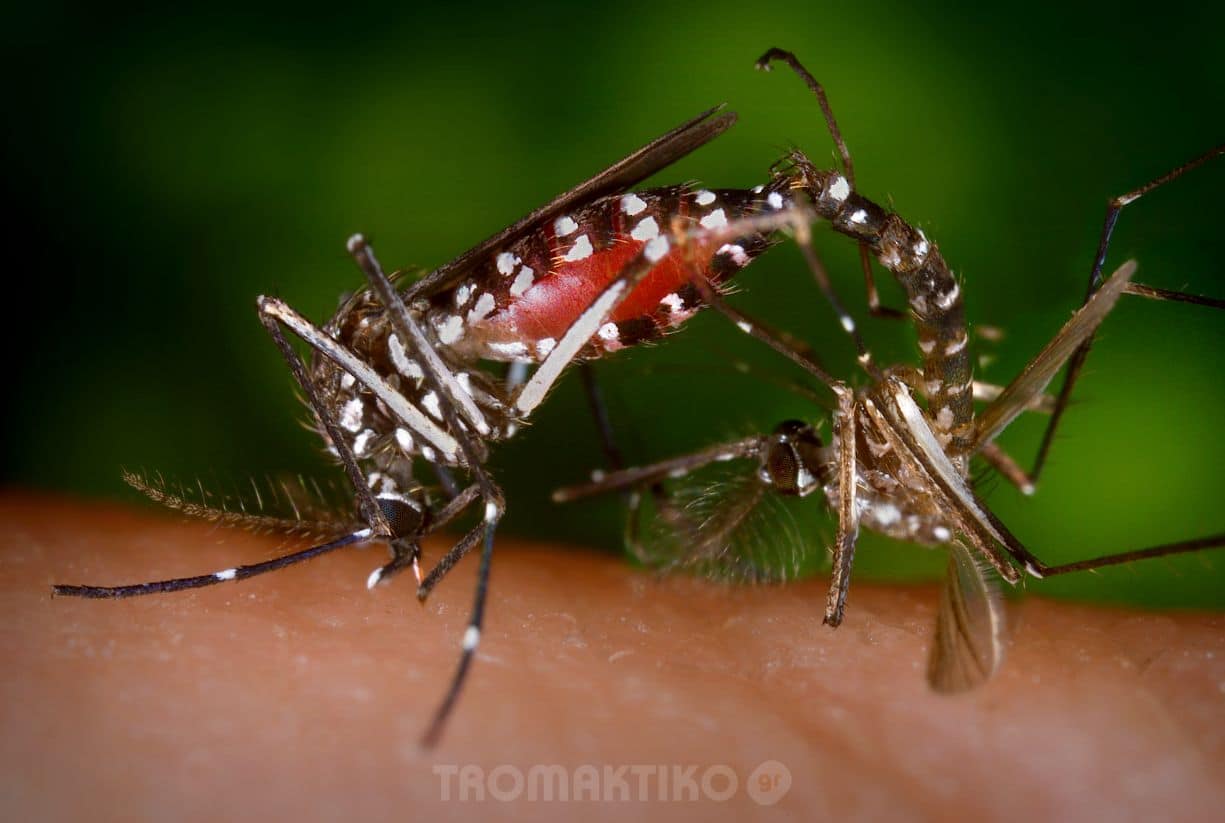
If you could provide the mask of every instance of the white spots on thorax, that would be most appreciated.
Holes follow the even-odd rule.
[[[860,225],[867,223],[867,212],[863,209],[858,209],[850,215],[849,221],[853,224]]]
[[[458,315],[447,315],[435,318],[435,325],[439,341],[444,345],[452,345],[464,336],[464,320]]]
[[[781,210],[784,206],[784,200],[782,196],[779,192],[770,192],[767,196],[767,203],[770,208],[776,210]]]
[[[578,237],[563,259],[567,262],[575,262],[583,260],[591,256],[594,252],[592,244],[587,234],[583,234]]]
[[[347,391],[352,389],[356,383],[356,379],[351,373],[346,372],[342,374],[340,381],[340,385],[343,390]]]
[[[684,304],[682,298],[676,293],[671,293],[664,296],[660,301],[660,305],[666,306],[669,312],[674,314],[684,311]]]
[[[475,650],[479,644],[480,640],[480,629],[475,626],[469,626],[466,631],[462,643],[464,652],[471,652]]]
[[[339,420],[341,427],[356,434],[362,427],[364,415],[364,404],[361,398],[355,397],[346,402],[342,409]]]
[[[518,358],[526,356],[528,352],[527,346],[523,342],[517,341],[509,342],[492,342],[488,344],[489,349],[500,356],[510,358]]]
[[[711,212],[702,218],[699,222],[702,227],[708,230],[715,230],[726,227],[728,224],[724,209],[720,208]]]
[[[942,542],[946,542],[950,540],[952,536],[951,532],[946,526],[936,526],[932,531],[933,536],[938,540]]]
[[[433,391],[429,391],[422,397],[421,402],[422,407],[432,416],[440,421],[443,417],[440,406],[438,395]]]
[[[653,263],[657,262],[667,255],[670,249],[670,244],[668,239],[664,234],[654,238],[647,243],[643,251],[644,255],[649,262]]]
[[[480,295],[468,313],[467,318],[469,324],[478,323],[494,311],[496,307],[496,301],[494,297],[491,293],[486,292]]]
[[[914,243],[912,250],[915,257],[921,262],[926,258],[930,250],[930,244],[923,232],[919,229],[920,240]]]
[[[510,252],[501,252],[496,259],[496,265],[499,272],[504,275],[510,275],[521,261],[517,256]]]
[[[695,193],[695,203],[700,206],[706,206],[714,203],[717,198],[715,194],[708,190],[701,190]]]
[[[437,455],[435,449],[427,445],[422,445],[420,452],[421,456],[428,462],[435,462]]]
[[[532,286],[534,282],[534,270],[524,264],[509,288],[509,294],[513,297],[520,297],[528,291]]]
[[[610,322],[601,326],[597,332],[597,336],[601,339],[607,341],[614,341],[618,339],[619,335],[619,331],[616,323]]]
[[[750,259],[745,249],[740,244],[725,244],[717,250],[716,254],[727,255],[738,267],[742,268],[748,265]]]
[[[938,428],[946,432],[950,431],[954,425],[954,416],[952,411],[948,406],[940,408],[935,417],[935,423]]]
[[[901,511],[895,504],[889,503],[880,503],[872,506],[872,511],[878,524],[883,527],[887,527],[895,524],[901,521],[902,517]]]
[[[230,568],[214,573],[213,577],[220,581],[226,581],[235,579],[237,574],[237,568]]]
[[[828,188],[827,192],[830,198],[837,202],[843,202],[849,197],[850,191],[850,187],[848,182],[845,177],[838,175],[832,182]]]
[[[401,450],[406,454],[412,454],[414,446],[414,442],[411,431],[401,427],[396,429],[395,434],[396,443]]]
[[[544,359],[556,346],[556,338],[548,337],[537,341],[536,346],[536,353],[539,358]]]
[[[486,503],[484,515],[484,519],[486,523],[494,523],[500,518],[501,514],[500,507],[494,502],[491,501]]]
[[[635,216],[643,211],[647,208],[647,203],[634,193],[625,194],[621,199],[620,206],[623,213],[629,216]]]
[[[462,307],[467,304],[471,296],[473,290],[473,286],[467,282],[458,287],[455,293],[454,303],[457,308]]]
[[[555,220],[554,225],[555,236],[562,237],[568,236],[579,228],[578,224],[570,215],[563,215]]]
[[[375,436],[375,432],[371,429],[365,429],[353,440],[353,453],[355,457],[360,458],[366,455],[371,441]]]
[[[954,281],[951,289],[944,294],[936,298],[936,306],[942,310],[946,310],[950,308],[958,298],[960,294],[960,289],[958,284]]]
[[[750,190],[754,194],[761,194],[764,190],[764,185],[757,185]]]
[[[397,335],[393,333],[388,337],[388,348],[393,365],[400,374],[411,379],[418,380],[422,379],[424,375],[420,365],[407,357],[406,350]]]
[[[660,232],[659,225],[653,216],[647,216],[635,225],[630,233],[630,237],[635,240],[641,242],[645,242],[659,236]]]

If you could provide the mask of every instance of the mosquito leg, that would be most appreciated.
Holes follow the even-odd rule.
[[[1145,195],[1197,168],[1212,159],[1225,154],[1225,145],[1220,145],[1134,190],[1111,199],[1108,203],[1097,250],[1089,276],[1085,302],[1099,289],[1102,283],[1102,272],[1113,231],[1122,210]],[[1030,475],[1036,483],[1044,467],[1057,428],[1070,400],[1070,395],[1092,346],[1094,336],[1090,335],[1076,350],[1069,359],[1066,373],[1058,395],[1055,408],[1046,428]],[[1199,302],[1202,298],[1186,302]],[[1165,299],[1182,299],[1167,296]]]
[[[424,532],[428,534],[438,531],[454,519],[473,502],[481,496],[481,491],[478,484],[471,484],[450,500],[443,509],[436,514]]]
[[[845,308],[835,290],[824,266],[812,245],[810,224],[806,221],[796,221],[796,241],[820,290],[837,315],[841,326],[853,341],[859,362],[875,377],[879,378],[879,374],[871,364],[871,355],[853,317]],[[861,244],[861,250],[867,249]]]
[[[1206,537],[1188,540],[1120,553],[1105,555],[1090,559],[1052,566],[1047,565],[1032,557],[1025,565],[1029,575],[1040,578],[1050,577],[1072,572],[1085,571],[1147,559],[1225,546],[1225,533]]]
[[[459,449],[457,441],[396,390],[369,365],[304,318],[281,300],[261,296],[257,302],[262,321],[267,326],[269,317],[283,324],[314,349],[351,375],[385,404],[398,419],[450,460],[455,460]]]
[[[762,323],[753,321],[744,313],[730,306],[717,291],[704,278],[695,276],[690,279],[705,303],[731,320],[740,330],[764,343],[831,388],[840,383],[823,369],[808,352],[810,348],[796,343],[790,335],[777,331]]]
[[[364,528],[331,542],[255,564],[233,567],[210,574],[129,585],[109,587],[78,585],[54,585],[52,589],[53,595],[98,599],[109,598],[121,598],[198,588],[233,580],[239,580],[277,570],[371,538],[373,531],[369,528]]]
[[[488,525],[484,530],[484,542],[478,574],[476,591],[471,615],[463,639],[460,660],[444,698],[438,707],[422,740],[422,745],[428,749],[433,748],[437,743],[457,700],[479,643],[488,586],[494,534],[493,525]]]
[[[835,388],[839,407],[836,413],[835,435],[839,445],[837,462],[839,481],[838,524],[834,548],[830,588],[823,622],[835,628],[841,624],[844,615],[859,525],[859,518],[856,502],[857,479],[855,446],[856,442],[854,396],[849,387],[839,386]]]
[[[471,530],[470,535],[485,537],[470,619],[463,638],[460,661],[446,692],[423,738],[423,745],[429,749],[436,744],[462,688],[480,639],[486,600],[495,532],[505,508],[504,496],[483,465],[485,450],[483,441],[477,439],[460,422],[460,411],[480,435],[489,434],[491,430],[471,396],[463,390],[408,311],[403,301],[375,258],[373,251],[361,235],[354,235],[347,247],[387,311],[397,333],[402,336],[405,347],[421,365],[425,382],[438,396],[443,417],[455,439],[485,503],[484,522]],[[461,551],[448,553],[458,560],[468,550],[466,546]],[[467,535],[455,549],[462,548],[468,539]],[[426,580],[418,590],[425,589]]]
[[[625,467],[622,453],[616,443],[612,425],[604,398],[591,363],[585,362],[580,365],[579,370],[588,404],[599,435],[606,462],[611,469],[619,470]]]
[[[588,483],[560,488],[553,492],[552,500],[557,503],[565,503],[596,495],[631,489],[658,482],[668,478],[678,478],[712,463],[759,457],[769,438],[758,435],[705,448],[697,451],[644,466],[625,469],[601,475]]]
[[[486,530],[482,524],[471,529],[458,541],[452,546],[426,575],[419,585],[417,595],[419,600],[424,601],[441,580],[471,549],[481,538]]]
[[[817,98],[829,132],[839,154],[844,174],[852,189],[856,189],[854,169],[850,152],[843,138],[823,87],[792,53],[778,48],[771,48],[755,63],[757,70],[770,71],[772,62],[776,60],[786,63],[802,80]],[[901,319],[908,318],[906,312],[882,305],[871,267],[871,257],[867,243],[859,241],[859,252],[870,313],[874,316]]]
[[[285,337],[276,318],[264,311],[264,298],[259,301],[259,318],[277,346],[316,417],[322,423],[331,442],[354,489],[360,512],[365,522],[380,536],[389,536],[392,532],[384,513],[376,502],[349,444],[330,409],[319,398],[314,382],[308,374],[301,359]]]
[[[449,499],[455,498],[459,492],[459,488],[454,476],[450,469],[440,463],[432,463],[432,469],[444,492]]]
[[[418,588],[417,595],[419,600],[425,600],[434,587],[442,578],[470,549],[483,533],[483,526],[478,526],[453,546],[427,575],[423,580],[418,574]],[[432,533],[441,529],[456,517],[473,502],[481,496],[480,485],[472,484],[455,497],[438,513],[430,524],[426,533]]]
[[[996,443],[992,442],[985,445],[980,453],[986,462],[1025,495],[1032,495],[1035,491],[1035,485],[1030,477],[1020,467],[1013,458]]]

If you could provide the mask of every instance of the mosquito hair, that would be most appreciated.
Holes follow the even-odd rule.
[[[159,473],[152,479],[141,473],[123,470],[121,476],[125,483],[154,502],[188,517],[221,526],[239,528],[258,534],[270,533],[306,537],[334,536],[337,532],[352,528],[356,522],[351,515],[340,517],[321,517],[329,508],[326,496],[314,480],[309,487],[300,475],[296,482],[284,479],[264,478],[264,488],[254,476],[249,478],[251,493],[234,492],[226,494],[210,491],[199,477],[195,478],[195,489],[189,492],[180,482],[176,488]],[[255,512],[248,510],[253,502]]]

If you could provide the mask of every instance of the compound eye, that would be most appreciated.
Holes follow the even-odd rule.
[[[797,476],[799,464],[795,451],[789,443],[780,439],[771,444],[764,458],[763,464],[764,472],[769,480],[770,485],[783,494],[796,494],[798,490]]]
[[[405,500],[399,498],[385,497],[378,497],[377,502],[379,507],[390,526],[392,539],[418,536],[424,520],[421,511]]]

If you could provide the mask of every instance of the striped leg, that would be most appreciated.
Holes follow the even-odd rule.
[[[1123,209],[1147,194],[1173,181],[1213,159],[1225,154],[1225,144],[1214,148],[1131,192],[1112,198],[1108,203],[1097,250],[1089,275],[1085,300],[1086,304],[1103,284],[1102,272],[1114,228]],[[1067,407],[1073,389],[1092,346],[1094,336],[1090,335],[1071,356],[1053,413],[1045,431],[1030,474],[1036,483],[1044,467],[1056,430]],[[1218,308],[1225,308],[1225,302],[1141,285],[1134,283],[1128,292],[1150,298],[1186,302]]]

